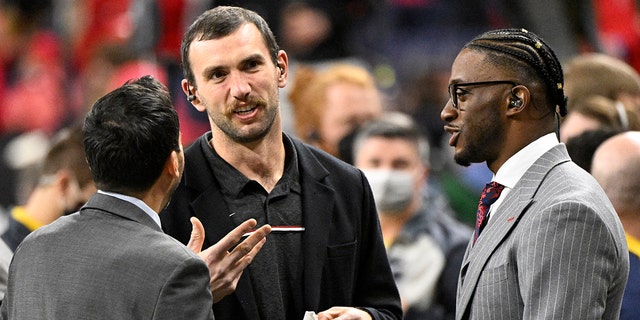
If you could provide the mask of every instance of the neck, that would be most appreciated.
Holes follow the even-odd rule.
[[[160,188],[154,185],[152,188],[144,192],[125,194],[127,195],[139,199],[151,208],[154,212],[158,213],[162,211],[168,202],[169,198],[166,192],[161,192]]]
[[[402,231],[405,224],[410,218],[413,215],[411,214],[389,215],[381,214],[379,216],[382,234],[385,243],[388,247],[392,244]]]
[[[380,214],[378,215],[384,240],[387,245],[391,245],[395,240],[402,230],[404,226],[413,216],[417,211],[417,207],[415,207],[421,203],[414,201],[404,212],[396,214]]]
[[[26,212],[28,216],[43,225],[49,224],[64,214],[65,207],[64,198],[56,189],[54,186],[49,186],[45,187],[36,187],[29,197],[28,201],[24,206]]]
[[[506,141],[505,142],[499,156],[495,159],[491,161],[487,161],[488,168],[495,174],[499,169],[508,159],[530,144],[540,138],[553,131],[542,130],[536,127],[536,121],[531,125],[522,125],[514,127],[513,130],[508,130],[505,136]]]
[[[249,179],[254,180],[261,184],[269,193],[283,175],[285,160],[285,151],[282,132],[277,130],[272,130],[266,136],[258,141],[247,143],[241,143],[231,140],[221,132],[215,133],[209,143],[218,155],[244,175]]]

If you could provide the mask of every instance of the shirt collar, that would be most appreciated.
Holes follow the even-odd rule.
[[[217,154],[216,150],[208,142],[202,146],[206,157],[211,165],[211,168],[223,191],[227,195],[235,197],[239,195],[247,184],[251,182],[250,180],[225,160]],[[296,192],[302,192],[299,183],[299,173],[297,152],[290,137],[283,133],[283,142],[285,149],[285,169],[280,180],[285,181],[289,181],[291,189]],[[207,142],[211,139],[210,132],[207,135]]]
[[[96,192],[103,194],[108,195],[133,204],[140,208],[142,210],[148,215],[161,227],[161,221],[158,213],[157,213],[144,202],[137,198],[122,194],[118,193],[102,191],[101,189]]]
[[[554,133],[549,133],[535,140],[523,148],[507,160],[499,169],[492,181],[495,181],[503,185],[508,188],[513,188],[532,164],[546,152],[560,143]]]

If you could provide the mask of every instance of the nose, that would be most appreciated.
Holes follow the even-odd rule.
[[[242,72],[232,72],[229,76],[229,82],[230,94],[235,98],[239,100],[243,100],[248,96],[251,91],[251,87],[245,76]]]
[[[441,119],[446,122],[450,122],[458,116],[458,111],[454,108],[453,107],[452,101],[449,99],[444,106],[441,112]]]

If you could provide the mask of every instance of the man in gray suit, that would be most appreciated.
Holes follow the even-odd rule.
[[[445,123],[445,130],[452,135],[448,143],[454,148],[454,160],[461,165],[486,161],[488,167],[494,174],[492,187],[482,201],[491,209],[479,208],[476,231],[467,248],[460,272],[457,297],[456,319],[618,319],[629,268],[628,253],[622,226],[609,200],[593,178],[571,161],[564,145],[559,143],[555,129],[560,116],[566,115],[566,101],[563,90],[563,76],[561,66],[554,53],[542,39],[525,29],[508,29],[487,32],[468,42],[452,64],[449,89],[450,99],[440,114]],[[498,200],[491,205],[485,199]]]
[[[211,251],[202,252],[200,257],[192,251],[199,252],[203,230],[198,221],[191,220],[197,227],[198,239],[193,238],[188,248],[162,232],[158,214],[168,203],[181,178],[184,167],[184,157],[180,137],[178,117],[166,88],[148,75],[128,83],[97,100],[84,122],[83,139],[87,158],[98,193],[94,194],[78,213],[63,217],[29,235],[18,248],[10,266],[8,288],[1,310],[3,319],[213,319],[209,269],[204,260],[209,261]],[[261,236],[252,239],[257,245],[255,251],[247,243],[241,244],[247,252],[257,253],[269,228],[258,230]],[[235,231],[238,237],[255,226],[254,222]]]

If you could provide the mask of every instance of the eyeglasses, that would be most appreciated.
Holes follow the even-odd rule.
[[[448,90],[451,102],[454,109],[458,110],[458,96],[457,91],[459,87],[470,86],[488,86],[502,84],[509,84],[513,86],[517,86],[518,84],[512,81],[504,80],[498,80],[496,81],[470,82],[466,83],[453,83],[448,86]]]

